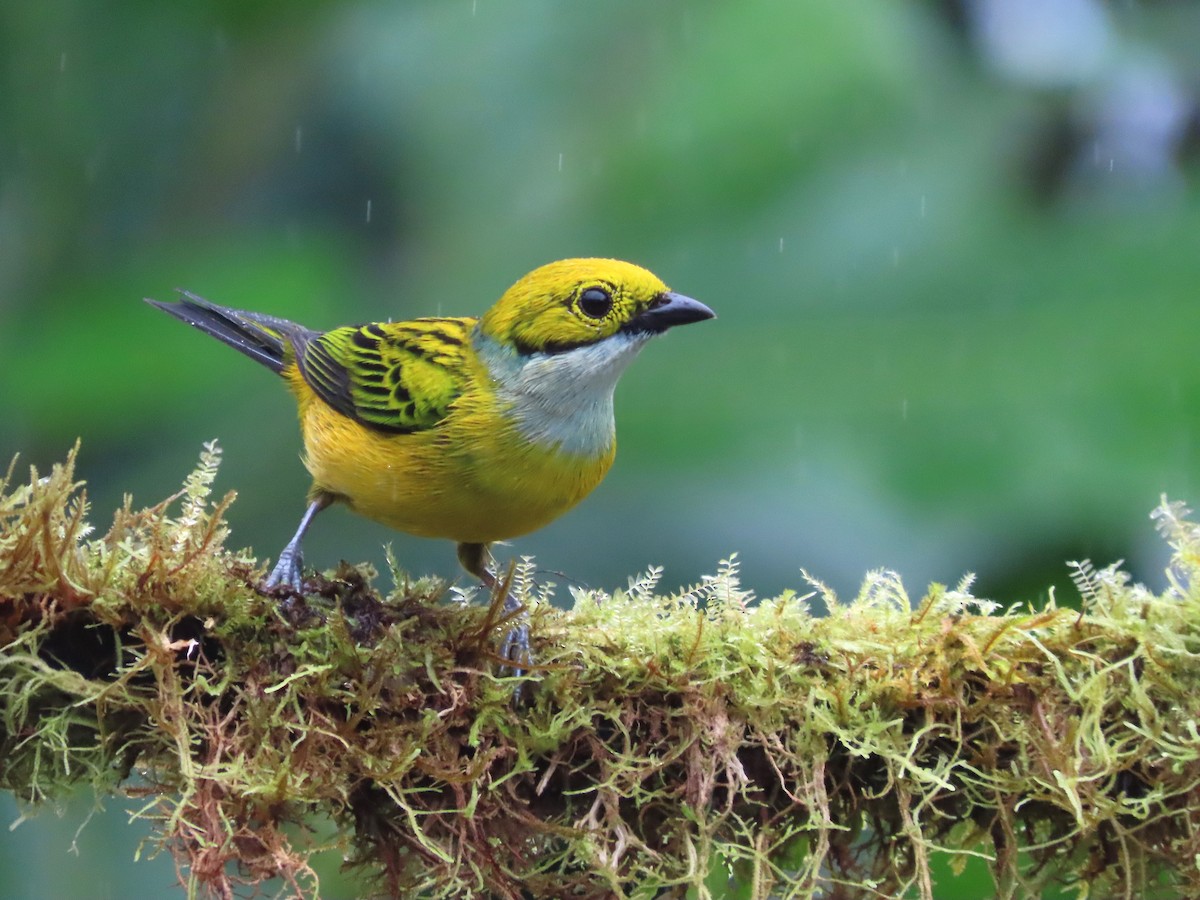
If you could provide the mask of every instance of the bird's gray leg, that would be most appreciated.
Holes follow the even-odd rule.
[[[272,590],[283,587],[298,590],[302,587],[302,569],[303,565],[302,540],[315,515],[332,502],[332,496],[323,492],[317,494],[309,505],[294,536],[280,553],[278,560],[264,584],[265,590]]]
[[[532,660],[529,639],[529,625],[523,620],[509,628],[501,645],[500,656],[510,662],[507,668],[513,675],[520,677],[525,674]],[[493,592],[499,582],[494,570],[494,564],[487,544],[471,543],[461,543],[457,549],[460,564],[470,573],[478,577],[486,588]],[[504,597],[504,612],[510,615],[520,608],[519,602],[509,590]]]

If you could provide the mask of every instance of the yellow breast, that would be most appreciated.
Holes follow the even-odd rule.
[[[487,543],[519,536],[542,527],[574,506],[597,486],[611,466],[615,453],[615,440],[598,453],[579,454],[537,444],[522,433],[506,405],[486,384],[476,384],[455,402],[448,416],[432,428],[410,433],[390,434],[369,428],[336,411],[315,396],[299,374],[285,373],[299,400],[306,465],[314,480],[314,490],[330,492],[342,499],[358,513],[406,533],[470,543]]]

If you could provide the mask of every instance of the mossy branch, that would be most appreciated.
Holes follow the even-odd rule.
[[[306,600],[261,595],[257,561],[225,549],[227,497],[213,505],[208,496],[220,456],[211,446],[179,495],[146,510],[120,509],[107,535],[92,537],[71,456],[47,476],[0,484],[0,785],[34,806],[82,782],[136,799],[194,893],[230,897],[238,885],[282,876],[288,893],[317,895],[310,855],[334,842],[385,895],[439,897],[712,897],[732,874],[752,897],[933,897],[932,860],[985,856],[1001,897],[1037,896],[1047,883],[1074,884],[1100,896],[1200,895],[1200,587],[1200,531],[1177,505],[1164,504],[1154,515],[1174,551],[1167,591],[1155,596],[1115,569],[1075,568],[1085,609],[997,609],[961,585],[912,600],[894,573],[874,572],[850,603],[810,581],[829,613],[817,618],[796,594],[752,603],[732,561],[680,596],[658,596],[654,571],[614,594],[573,590],[573,609],[554,609],[526,563],[515,568],[512,587],[528,604],[537,661],[519,709],[510,703],[515,679],[498,675],[499,603],[448,603],[443,584],[397,576],[398,589],[380,599],[362,571],[347,566],[312,583]],[[339,826],[325,843],[301,826],[320,815]]]

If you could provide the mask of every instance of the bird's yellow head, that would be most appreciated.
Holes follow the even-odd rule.
[[[659,333],[674,325],[710,318],[714,315],[705,305],[671,292],[659,278],[646,269],[624,261],[608,259],[567,259],[544,265],[524,276],[483,316],[480,325],[485,335],[524,354],[559,352],[596,343],[621,332]]]

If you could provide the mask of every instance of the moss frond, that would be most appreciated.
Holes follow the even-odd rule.
[[[93,536],[72,453],[49,473],[18,481],[12,466],[0,485],[0,784],[33,806],[86,781],[101,795],[123,792],[155,826],[193,892],[228,897],[237,886],[282,876],[290,894],[317,895],[310,856],[333,842],[382,894],[407,897],[710,897],[731,876],[753,897],[934,897],[933,862],[985,857],[1000,897],[1035,897],[1051,882],[1118,898],[1200,894],[1200,587],[1200,530],[1182,505],[1163,502],[1154,520],[1173,551],[1167,590],[1154,595],[1116,566],[1073,565],[1085,608],[999,608],[971,594],[971,579],[914,597],[894,571],[871,572],[857,597],[844,600],[807,575],[809,593],[754,600],[733,556],[685,592],[661,595],[657,568],[611,593],[573,588],[571,610],[555,609],[530,560],[514,566],[509,581],[529,610],[536,660],[518,709],[510,703],[516,679],[498,674],[502,604],[452,604],[440,582],[392,573],[398,588],[384,598],[371,586],[372,572],[349,566],[310,580],[304,599],[280,600],[255,589],[262,572],[255,560],[225,548],[227,497],[211,500],[220,452],[210,444],[180,493],[149,509],[120,508],[105,535]],[[337,823],[333,836],[302,827],[316,815]],[[818,618],[808,608],[816,597],[829,612]]]

